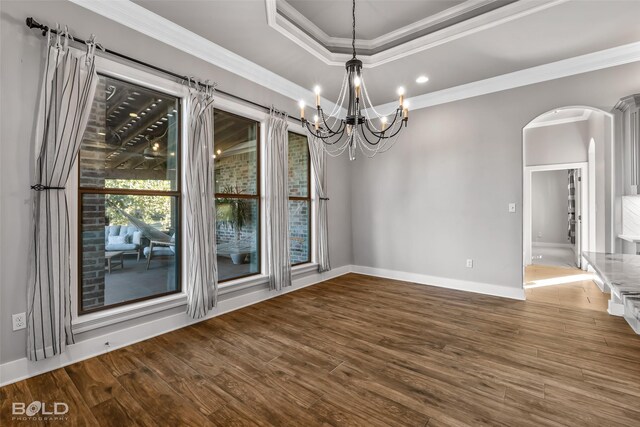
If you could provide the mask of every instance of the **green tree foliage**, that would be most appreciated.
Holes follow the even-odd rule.
[[[167,196],[147,196],[110,194],[107,196],[106,211],[107,220],[110,225],[128,225],[130,221],[116,209],[113,207],[115,206],[124,211],[161,230],[167,231],[173,229],[172,216],[172,201],[173,197]],[[135,189],[142,190],[167,191],[171,190],[171,182],[167,180],[107,180],[104,185],[109,188]]]

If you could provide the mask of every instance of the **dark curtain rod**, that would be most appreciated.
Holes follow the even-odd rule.
[[[192,80],[194,79],[151,64],[145,62],[120,53],[106,48],[102,48],[103,51],[108,54],[162,73],[173,77],[180,80],[182,82]],[[215,89],[215,92],[227,97],[249,104],[267,111],[271,111],[271,107],[264,106],[255,102],[219,89]],[[30,16],[26,20],[26,25],[31,29],[41,30],[44,37],[49,30],[53,34],[58,34],[58,31],[40,23]],[[87,40],[83,40],[72,35],[69,36],[79,43],[87,43]],[[302,121],[298,118],[289,116],[290,119],[300,122]]]

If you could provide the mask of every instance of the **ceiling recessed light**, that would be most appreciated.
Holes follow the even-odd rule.
[[[423,74],[416,79],[416,83],[421,83],[419,84],[425,83],[429,81],[429,78]]]
[[[138,116],[138,114],[134,112],[129,113],[129,116],[135,118],[139,117]]]

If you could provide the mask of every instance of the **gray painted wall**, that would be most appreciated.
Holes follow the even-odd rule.
[[[521,288],[522,284],[522,175],[523,159],[522,129],[533,119],[543,113],[562,106],[586,105],[610,111],[619,98],[640,89],[640,64],[635,63],[441,105],[412,112],[408,128],[392,150],[371,160],[361,158],[355,162],[352,172],[352,213],[354,261],[358,265]],[[508,213],[508,202],[518,202],[517,214]],[[474,268],[465,268],[466,258],[474,259]]]
[[[567,212],[568,202],[568,170],[556,170],[554,171],[540,171],[532,173],[531,187],[532,211],[532,242],[546,243],[569,244],[567,237],[567,220],[568,216]]]
[[[526,129],[525,134],[526,143],[525,146],[525,157],[527,166],[555,164],[563,163],[586,162],[589,138],[589,121],[580,121],[548,126]]]
[[[95,32],[99,42],[112,49],[171,70],[218,82],[221,89],[248,98],[264,105],[274,105],[278,108],[292,112],[296,111],[296,102],[223,70],[65,1],[1,1],[1,39],[0,51],[1,73],[0,138],[2,149],[0,153],[0,189],[1,193],[0,226],[0,364],[25,356],[25,330],[13,332],[11,326],[11,314],[25,312],[30,230],[30,190],[33,152],[31,141],[40,75],[43,39],[23,24],[27,16],[32,16],[47,24],[58,22],[69,24],[75,33],[85,36]],[[350,221],[351,210],[348,160],[330,158],[328,166],[328,184],[331,200],[329,208],[331,266],[336,267],[352,264],[352,251]],[[122,328],[171,314],[165,312],[112,326],[109,330]],[[85,336],[95,336],[107,330],[96,330],[76,337],[80,340]]]

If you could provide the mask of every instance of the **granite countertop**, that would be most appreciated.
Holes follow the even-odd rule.
[[[636,243],[640,243],[640,236],[634,235],[621,234],[617,236],[619,238],[629,242]]]
[[[628,290],[636,290],[640,291],[640,255],[626,254],[611,254],[595,252],[584,252],[583,256],[596,271],[601,278],[613,289],[618,296],[621,291]]]

